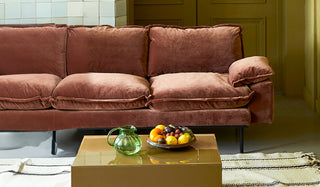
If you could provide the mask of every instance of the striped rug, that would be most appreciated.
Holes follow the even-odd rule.
[[[313,153],[307,153],[298,152],[294,153],[282,153],[266,154],[260,153],[229,155],[221,155],[222,165],[222,170],[223,186],[316,186],[320,187],[320,163]]]
[[[320,163],[313,153],[307,153],[298,152],[294,153],[279,153],[269,154],[257,153],[247,154],[225,155],[221,155],[222,165],[222,180],[223,186],[308,186],[316,186],[320,187]],[[75,158],[33,158],[31,159],[0,159],[0,187],[15,187],[20,186],[29,187],[71,187],[71,166]]]

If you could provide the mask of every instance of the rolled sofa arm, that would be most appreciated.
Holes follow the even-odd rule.
[[[272,82],[269,78],[267,80],[257,83],[249,85],[250,89],[254,91],[255,91],[255,93],[252,98],[248,105],[249,110],[251,114],[251,123],[267,123],[271,124],[273,122],[274,110],[274,87]]]
[[[232,63],[229,68],[229,77],[230,85],[231,83],[234,87],[261,82],[271,77],[274,73],[267,58],[263,56],[252,56],[254,57],[249,57],[238,60]]]

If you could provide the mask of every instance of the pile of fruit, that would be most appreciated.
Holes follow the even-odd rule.
[[[152,141],[156,143],[163,144],[171,145],[180,144],[185,144],[190,142],[194,136],[192,132],[189,128],[184,126],[180,126],[176,127],[172,125],[164,126],[166,125],[157,125],[155,128],[150,131],[149,138]]]

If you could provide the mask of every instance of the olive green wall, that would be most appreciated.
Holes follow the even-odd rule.
[[[307,103],[315,110],[320,114],[320,102],[319,104],[320,98],[320,14],[318,13],[320,10],[320,2],[317,0],[306,0],[305,13],[306,11],[305,18],[305,24],[306,22],[305,32],[305,78],[304,97]]]
[[[318,4],[316,4],[316,39],[316,55],[317,53],[316,60],[316,74],[314,78],[315,78],[315,83],[317,88],[316,103],[316,109],[319,114],[320,112],[320,2],[317,0],[314,1]]]
[[[306,8],[305,6],[306,12],[305,17],[306,25],[305,46],[305,74],[306,74],[305,78],[304,97],[307,103],[314,109],[315,109],[315,98],[316,94],[315,89],[315,82],[314,78],[315,74],[314,68],[315,56],[315,25],[315,21],[314,0],[306,0]]]
[[[305,51],[304,47],[305,29],[305,17],[304,19],[305,11],[305,4],[304,0],[284,0],[283,3],[283,51],[282,72],[277,72],[283,74],[283,83],[282,87],[283,91],[286,96],[296,96],[301,97],[303,96],[304,80],[304,71]]]

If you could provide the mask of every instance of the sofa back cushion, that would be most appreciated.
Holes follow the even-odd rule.
[[[11,74],[43,73],[47,73],[56,75],[62,78],[66,75],[66,47],[67,27],[58,27],[54,25],[45,25],[43,26],[1,26],[0,29],[0,74],[6,75]]]
[[[241,26],[237,25],[218,25],[210,27],[183,27],[159,25],[150,25],[149,40],[150,38],[148,74],[150,76],[154,76],[166,73],[193,72],[209,72],[226,73],[231,63],[243,57]]]
[[[70,74],[91,72],[110,73],[124,73],[142,76],[146,76],[147,58],[148,43],[147,34],[147,29],[139,26],[123,27],[116,28],[109,26],[99,26],[90,28],[79,26],[69,27],[68,32],[67,63],[67,70],[69,75]]]

